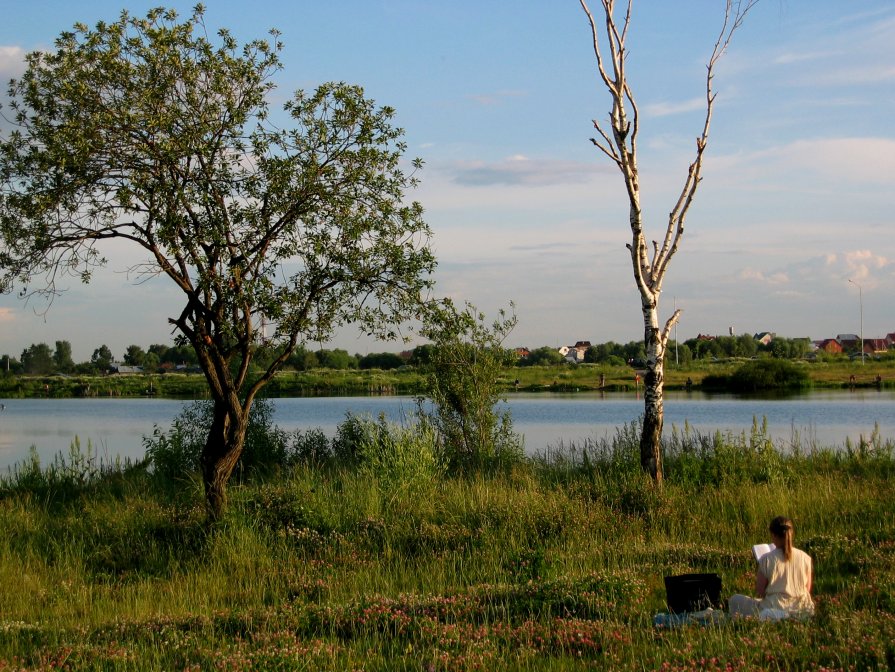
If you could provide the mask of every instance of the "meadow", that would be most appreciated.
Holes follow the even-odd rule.
[[[436,475],[405,450],[404,463],[361,465],[312,451],[273,470],[233,485],[225,518],[213,527],[206,525],[198,480],[166,481],[148,465],[99,465],[77,446],[53,465],[25,465],[0,480],[0,670],[582,670],[895,670],[895,444],[878,436],[843,449],[779,452],[757,424],[748,434],[700,436],[681,429],[665,445],[667,482],[658,489],[639,472],[636,427],[622,427],[614,438],[465,474]],[[805,622],[760,623],[750,620],[664,629],[653,627],[653,616],[665,610],[663,575],[707,571],[722,574],[725,594],[751,591],[754,568],[749,546],[767,540],[767,522],[780,513],[795,519],[796,544],[814,557],[816,616]]]

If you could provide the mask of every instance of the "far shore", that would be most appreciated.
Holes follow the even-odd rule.
[[[73,398],[114,396],[131,397],[204,398],[208,396],[205,378],[201,373],[139,373],[103,375],[0,376],[0,398]],[[271,397],[397,395],[419,395],[425,392],[425,372],[416,367],[405,366],[391,370],[367,369],[316,369],[305,371],[281,371],[265,389],[264,395]],[[508,392],[618,392],[635,391],[643,385],[645,370],[633,367],[592,364],[564,365],[554,366],[509,367],[501,377],[502,388]],[[895,387],[895,359],[869,361],[863,364],[859,361],[797,362],[808,374],[813,389],[886,388]],[[742,364],[742,359],[714,362],[695,362],[685,367],[666,363],[665,390],[699,390],[704,378],[711,374],[728,374]]]

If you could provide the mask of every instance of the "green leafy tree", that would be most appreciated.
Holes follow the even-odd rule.
[[[417,312],[421,294],[428,290],[434,263],[420,204],[407,202],[406,193],[417,181],[401,166],[405,147],[391,107],[377,107],[359,87],[332,83],[290,96],[276,125],[268,119],[274,76],[281,67],[278,34],[240,46],[228,31],[208,32],[201,4],[182,22],[173,10],[153,9],[142,19],[124,11],[114,23],[78,24],[58,37],[52,50],[28,54],[26,72],[8,88],[14,129],[0,141],[0,259],[3,287],[43,280],[25,287],[24,294],[55,295],[57,280],[67,272],[86,282],[103,259],[102,241],[128,242],[144,253],[143,278],[166,277],[183,293],[183,302],[170,319],[182,343],[191,346],[208,382],[214,409],[201,460],[208,516],[217,519],[226,503],[226,485],[242,451],[252,402],[300,342],[325,340],[341,325],[353,323],[382,338],[397,337],[396,324]],[[256,347],[267,338],[279,353],[259,375],[248,376]]]
[[[64,340],[55,342],[55,349],[53,355],[54,364],[57,371],[63,373],[69,373],[74,370],[75,364],[73,360],[71,342]]]
[[[331,350],[321,350],[316,353],[318,362],[320,367],[340,370],[357,368],[357,358],[351,355],[345,349],[335,349]]]
[[[738,355],[742,357],[754,357],[758,349],[758,344],[753,335],[745,333],[737,337],[738,343]]]
[[[415,347],[412,352],[409,363],[413,366],[427,366],[430,362],[434,347],[431,343],[427,343]]]
[[[22,352],[21,361],[24,373],[38,375],[46,375],[54,372],[55,368],[53,353],[48,344],[44,343],[40,343],[31,345]]]
[[[521,439],[513,432],[510,411],[495,408],[502,396],[498,377],[516,360],[515,352],[502,345],[517,323],[516,316],[501,310],[497,319],[491,324],[487,323],[484,314],[468,303],[459,311],[449,300],[431,310],[423,333],[433,341],[427,390],[435,409],[431,420],[443,439],[448,462],[455,469],[477,469],[516,460],[521,454]]]
[[[303,345],[298,345],[288,359],[287,364],[297,371],[304,371],[320,367],[319,361],[315,352],[307,350]]]
[[[382,353],[371,353],[360,358],[358,365],[359,369],[374,369],[389,370],[399,368],[407,363],[399,354],[384,352]]]
[[[123,360],[125,364],[132,366],[142,366],[147,353],[138,345],[131,345],[128,346]]]
[[[547,346],[543,346],[531,351],[526,358],[518,360],[517,364],[520,366],[553,366],[563,364],[565,360],[557,349]]]
[[[91,364],[98,370],[104,372],[108,370],[112,362],[113,358],[111,350],[104,344],[94,350],[91,359]]]
[[[693,357],[690,347],[685,343],[678,344],[672,340],[669,344],[669,352],[674,359],[675,363],[682,367],[686,367],[692,363]]]
[[[160,360],[157,354],[152,352],[145,352],[141,365],[144,371],[148,373],[156,372],[160,366]]]

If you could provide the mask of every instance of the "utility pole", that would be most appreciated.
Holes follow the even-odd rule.
[[[860,337],[861,357],[862,367],[865,363],[864,341],[863,328],[863,308],[862,285],[851,279],[847,280],[859,288],[860,328]]]

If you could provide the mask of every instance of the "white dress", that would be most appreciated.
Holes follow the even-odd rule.
[[[812,574],[812,561],[809,555],[797,548],[793,548],[790,560],[786,561],[780,547],[760,558],[757,571],[768,580],[764,598],[758,599],[743,595],[733,595],[729,601],[729,613],[734,616],[756,616],[765,620],[778,620],[792,616],[806,617],[814,614],[814,604],[809,591]]]

